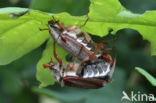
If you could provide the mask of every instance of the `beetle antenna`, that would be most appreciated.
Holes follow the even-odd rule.
[[[105,51],[110,51],[114,49],[115,49],[114,45],[113,47],[105,48],[102,49]]]
[[[50,68],[53,67],[49,64],[43,64],[43,66],[46,70],[46,68]]]
[[[116,37],[110,40],[106,40],[105,42],[111,42],[116,40],[119,39],[119,36]]]
[[[108,42],[112,42],[118,39],[120,37],[116,37],[110,40],[107,40],[99,43],[108,44]],[[110,50],[116,48],[114,47],[113,47],[106,49],[107,48],[103,49],[105,48],[103,46],[102,49],[107,50]]]

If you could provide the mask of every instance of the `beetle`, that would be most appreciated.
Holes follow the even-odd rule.
[[[96,61],[94,61],[90,60],[86,62],[82,65],[76,63],[72,69],[70,69],[70,65],[73,65],[73,63],[69,63],[66,65],[64,65],[61,59],[57,56],[55,47],[55,43],[54,41],[54,46],[53,53],[55,58],[58,62],[57,64],[52,61],[52,60],[47,64],[43,64],[44,68],[49,68],[52,74],[55,78],[57,82],[58,82],[62,85],[73,87],[82,88],[91,89],[95,89],[103,87],[106,84],[110,82],[115,68],[116,58],[115,56],[113,60],[111,56],[111,55],[105,52],[104,52],[100,55]]]
[[[99,52],[104,45],[108,43],[108,41],[105,41],[98,43],[93,42],[90,37],[89,37],[87,33],[81,31],[81,27],[85,26],[88,20],[88,17],[86,20],[83,25],[79,26],[69,26],[65,27],[63,24],[56,20],[55,20],[54,16],[52,16],[53,18],[52,20],[48,21],[49,32],[54,41],[58,43],[62,48],[71,54],[75,57],[76,57],[74,62],[76,62],[78,58],[80,61],[81,59],[81,65],[87,61],[90,60],[96,61],[99,58],[97,58],[100,54]],[[111,41],[118,39],[116,38],[112,39],[114,40],[108,40]],[[105,50],[107,49],[102,48]],[[73,68],[73,66],[70,67]],[[111,47],[110,49],[112,49]]]
[[[83,25],[79,26],[72,26],[64,27],[64,25],[55,20],[54,16],[53,19],[53,20],[48,21],[49,32],[54,41],[58,43],[62,48],[71,54],[75,57],[76,57],[80,60],[83,60],[87,58],[88,57],[92,57],[92,59],[97,59],[96,53],[100,48],[101,46],[101,44],[97,44],[93,42],[89,36],[84,32],[82,32],[80,28],[84,26],[87,23],[88,19],[87,19]],[[95,48],[96,45],[97,47],[97,48],[96,52],[91,49]],[[103,44],[106,44],[106,42],[103,42]]]

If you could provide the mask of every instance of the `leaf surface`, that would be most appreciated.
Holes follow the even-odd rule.
[[[27,14],[17,19],[13,19],[9,17],[9,13],[10,15],[11,11],[14,12],[16,11],[21,12],[26,9],[20,8],[4,8],[0,9],[0,48],[1,46],[0,53],[0,65],[4,65],[8,64],[13,61],[28,53],[38,47],[46,41],[49,37],[49,36],[48,32],[43,31],[42,33],[39,29],[40,28],[47,28],[46,26],[47,22],[50,18],[48,15],[48,14],[37,11],[31,11],[30,14]]]
[[[154,86],[156,86],[156,79],[147,72],[141,68],[140,67],[136,67],[135,69],[144,76],[145,76],[146,79]]]

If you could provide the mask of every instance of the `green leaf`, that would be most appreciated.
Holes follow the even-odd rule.
[[[30,8],[39,10],[44,11],[46,11],[54,13],[67,12],[73,15],[83,15],[88,13],[89,1],[90,0],[79,0],[79,2],[76,1],[78,0],[59,0],[59,3],[58,0],[32,0],[30,7]],[[78,6],[77,4],[78,2]]]
[[[21,12],[28,10],[27,8],[21,8],[13,7],[15,8],[9,7],[5,7],[7,8],[1,8],[0,10],[0,14],[8,13]]]
[[[84,29],[87,31],[94,34],[99,36],[103,36],[107,34],[110,29],[113,29],[115,34],[116,31],[126,28],[130,28],[138,31],[142,35],[144,39],[149,40],[151,43],[151,53],[152,55],[156,55],[156,39],[155,41],[156,35],[155,36],[156,30],[156,19],[155,21],[156,15],[156,11],[147,11],[143,14],[136,14],[124,9],[118,1],[119,0],[91,0],[90,11],[88,15],[90,19],[91,23],[87,23],[87,27]],[[93,26],[88,26],[91,25]]]
[[[147,72],[139,67],[135,67],[136,70],[144,76],[145,76],[148,81],[154,86],[156,86],[156,79]]]
[[[40,87],[44,87],[49,85],[54,84],[55,80],[53,76],[51,74],[49,69],[45,69],[43,68],[43,64],[45,64],[49,63],[49,62],[51,59],[51,57],[53,61],[57,63],[53,55],[53,42],[51,38],[47,43],[46,48],[43,52],[42,58],[40,59],[37,65],[37,75],[36,73],[37,80],[41,82]],[[66,53],[63,49],[58,47],[59,46],[56,46],[57,50],[56,48],[57,54],[60,58],[64,60],[64,64],[65,63],[65,59]]]
[[[38,47],[49,38],[49,36],[48,32],[43,31],[42,33],[39,29],[40,28],[47,28],[46,26],[47,22],[50,18],[48,15],[48,14],[37,11],[31,10],[30,14],[27,14],[17,19],[13,19],[9,17],[9,13],[18,11],[19,12],[26,10],[22,8],[3,8],[1,9],[0,10],[0,48],[1,46],[0,53],[0,65],[4,65],[8,64],[13,61],[28,53],[29,52]]]

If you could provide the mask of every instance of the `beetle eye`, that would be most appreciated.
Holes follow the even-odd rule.
[[[50,27],[53,27],[53,24],[50,24]]]
[[[59,29],[59,26],[56,24],[50,24],[51,29],[52,28]]]
[[[49,63],[52,67],[56,65],[52,62]]]

